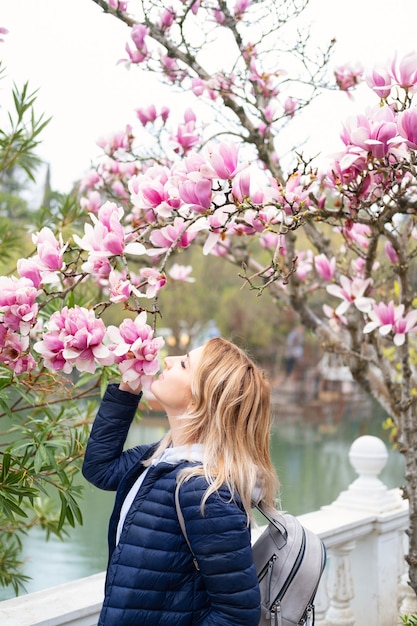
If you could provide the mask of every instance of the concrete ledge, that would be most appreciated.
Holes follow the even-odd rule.
[[[0,626],[63,626],[67,625],[88,626],[96,626],[103,599],[105,572],[91,576],[23,596],[0,602]]]

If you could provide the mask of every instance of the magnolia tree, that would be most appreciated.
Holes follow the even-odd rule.
[[[187,91],[190,105],[181,115],[162,105],[136,109],[137,120],[120,132],[99,141],[104,157],[80,184],[80,205],[88,215],[83,230],[62,234],[46,225],[33,235],[36,254],[18,261],[16,275],[0,278],[0,363],[20,385],[36,380],[45,370],[53,377],[81,372],[82,378],[99,375],[104,382],[115,369],[131,386],[147,385],[159,367],[158,354],[164,342],[158,336],[159,308],[157,295],[174,281],[192,281],[192,268],[181,264],[181,250],[200,245],[203,255],[215,255],[240,267],[241,281],[257,294],[267,293],[297,312],[303,324],[315,333],[324,349],[342,361],[363,388],[371,393],[392,418],[400,452],[404,455],[406,471],[404,493],[410,504],[408,564],[412,589],[417,590],[417,490],[415,401],[416,393],[416,272],[417,110],[412,104],[417,85],[417,52],[394,58],[390,64],[364,72],[358,67],[343,66],[334,70],[334,86],[349,93],[360,81],[369,86],[369,108],[342,125],[339,153],[325,167],[316,165],[297,148],[291,175],[285,174],[279,140],[288,125],[297,123],[297,115],[325,85],[329,49],[318,53],[302,33],[286,47],[285,38],[292,18],[296,18],[306,3],[244,0],[198,2],[138,3],[137,15],[128,12],[127,2],[92,0],[130,28],[124,63],[157,73],[169,89]],[[119,325],[105,323],[107,308],[122,304],[127,316]],[[86,285],[97,284],[100,298],[87,302]]]

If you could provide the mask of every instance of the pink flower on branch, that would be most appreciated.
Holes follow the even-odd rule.
[[[45,227],[38,233],[32,236],[33,241],[37,247],[38,254],[28,259],[19,259],[17,263],[17,269],[20,276],[25,277],[31,280],[36,288],[43,283],[57,282],[57,272],[65,270],[64,253],[69,244],[63,244],[61,236],[58,241],[51,229]]]
[[[417,150],[417,106],[400,113],[397,118],[397,123],[399,134],[406,140],[408,147],[414,150]]]
[[[145,246],[137,242],[126,243],[127,236],[120,220],[123,216],[124,212],[122,208],[117,206],[111,202],[106,202],[99,210],[97,216],[90,214],[90,217],[94,225],[86,224],[84,228],[85,234],[82,238],[76,235],[72,236],[80,248],[93,254],[93,256],[115,256],[125,254],[131,254],[140,255],[146,252]]]
[[[341,136],[342,141],[348,146],[352,145],[367,152],[371,152],[375,158],[381,159],[387,155],[395,146],[395,139],[398,134],[396,121],[394,113],[389,106],[375,108],[370,110],[367,115],[359,115],[348,118],[344,126]],[[400,141],[396,141],[397,145]]]
[[[172,182],[170,171],[166,168],[159,166],[154,166],[147,169],[146,173],[135,176],[129,180],[128,186],[131,200],[135,208],[141,211],[154,210],[157,215],[163,218],[169,218],[175,210],[179,209],[182,203],[179,196],[178,187]]]
[[[214,170],[218,178],[225,180],[232,179],[245,165],[239,165],[238,155],[239,153],[239,145],[236,143],[222,143],[218,145],[211,145],[208,150],[208,161]]]
[[[178,190],[181,199],[189,209],[198,213],[205,213],[210,209],[212,198],[212,181],[208,179],[202,178],[196,181],[190,180],[185,180],[179,184]]]
[[[132,286],[130,282],[126,277],[126,272],[119,272],[115,270],[112,270],[109,275],[110,301],[116,303],[125,302],[129,299],[132,290]]]
[[[363,70],[362,65],[358,64],[354,66],[350,66],[346,65],[335,68],[334,73],[335,78],[338,86],[340,90],[347,92],[358,84],[363,74]]]
[[[147,267],[145,268],[141,268],[139,272],[139,285],[134,287],[133,292],[139,297],[144,296],[150,299],[158,295],[160,291],[166,284],[166,278],[165,274],[154,268]],[[145,285],[145,293],[143,293],[143,288]]]
[[[133,51],[127,43],[126,46],[126,50],[128,54],[131,63],[140,63],[146,60],[148,54],[148,50],[147,45],[145,39],[149,32],[148,28],[142,24],[135,24],[131,30],[131,38],[136,47]]]
[[[367,313],[370,320],[365,326],[363,330],[364,333],[372,332],[377,329],[383,337],[391,333],[393,334],[393,341],[396,346],[404,345],[406,333],[417,331],[417,310],[413,310],[404,315],[405,306],[402,304],[395,306],[391,300],[387,305],[382,302],[378,304],[374,303],[373,308]]]
[[[339,313],[333,308],[326,304],[323,304],[323,311],[325,315],[329,321],[329,325],[333,332],[339,333],[343,326],[347,324],[347,320],[345,316]]]
[[[40,269],[43,269],[47,271],[60,271],[64,268],[63,256],[68,244],[63,244],[61,236],[59,241],[55,236],[51,229],[43,227],[40,232],[32,236],[33,241],[37,247],[38,256]]]
[[[394,79],[397,84],[404,89],[413,93],[417,91],[417,52],[414,51],[409,53],[399,60],[396,54],[391,65],[391,72]]]
[[[371,297],[366,297],[365,294],[372,281],[370,278],[366,279],[356,278],[350,279],[342,275],[340,278],[340,285],[333,284],[326,287],[327,292],[341,299],[342,301],[336,309],[336,314],[339,316],[344,315],[352,303],[360,312],[366,312],[370,310],[374,301]]]
[[[322,279],[328,281],[332,280],[334,276],[336,268],[336,259],[337,258],[333,257],[329,260],[323,253],[314,257],[314,265],[317,272]]]
[[[65,307],[60,311],[54,312],[45,326],[46,330],[43,334],[41,340],[35,343],[34,348],[42,357],[47,368],[54,371],[62,371],[68,375],[74,367],[79,371],[94,373],[98,365],[111,365],[114,361],[111,351],[103,344],[106,329],[104,323],[101,319],[97,319],[93,310],[89,310],[82,307],[76,306],[72,308]]]
[[[2,324],[0,324],[0,363],[2,363],[17,375],[33,370],[37,364],[29,351],[29,335],[23,336],[17,333],[12,332]]]
[[[0,276],[0,321],[7,329],[18,332],[22,335],[28,335],[32,326],[35,324],[38,311],[38,305],[35,301],[40,293],[29,278],[20,278]]]
[[[195,282],[195,279],[189,275],[192,273],[192,266],[190,265],[185,266],[180,264],[174,263],[170,269],[168,273],[170,277],[174,280],[181,282],[188,282],[190,283]]]
[[[159,370],[158,353],[165,343],[162,337],[154,337],[154,331],[146,322],[146,312],[141,312],[134,320],[126,319],[117,327],[112,325],[107,328],[107,339],[111,342],[110,349],[114,355],[124,382],[128,383],[133,389],[137,389],[141,386],[149,387],[153,377]]]
[[[392,80],[391,76],[387,70],[383,68],[374,68],[372,72],[366,78],[366,82],[369,87],[382,99],[387,99],[391,92]]]
[[[128,1],[126,0],[108,0],[110,6],[122,12],[126,12],[127,10]]]
[[[173,222],[173,223],[158,230],[153,230],[150,236],[151,243],[156,247],[148,250],[148,255],[155,256],[162,254],[172,248],[187,248],[195,238],[197,236],[197,232],[187,232],[188,223],[181,217],[176,217]]]
[[[384,249],[387,256],[390,261],[394,264],[398,263],[399,259],[398,255],[394,247],[390,241],[386,241],[385,244]]]

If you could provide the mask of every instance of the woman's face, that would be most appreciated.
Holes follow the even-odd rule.
[[[190,351],[187,355],[181,356],[171,356],[164,359],[165,368],[159,376],[152,383],[151,390],[156,398],[164,408],[169,416],[182,415],[189,408],[191,401],[191,385],[196,368],[200,360],[203,350],[203,346]]]

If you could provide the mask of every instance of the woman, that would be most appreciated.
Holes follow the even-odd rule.
[[[250,523],[253,503],[261,501],[268,510],[274,507],[278,481],[270,459],[269,447],[270,427],[270,389],[262,373],[243,351],[225,339],[214,338],[185,356],[166,357],[164,370],[152,383],[151,390],[165,410],[171,429],[158,444],[140,446],[123,451],[123,447],[141,395],[134,395],[126,384],[110,385],[105,394],[92,429],[83,466],[83,475],[98,488],[118,491],[109,527],[109,559],[104,602],[98,626],[256,626],[260,617],[260,595],[251,550]],[[188,538],[198,564],[198,570],[179,525],[174,498],[177,483]]]

